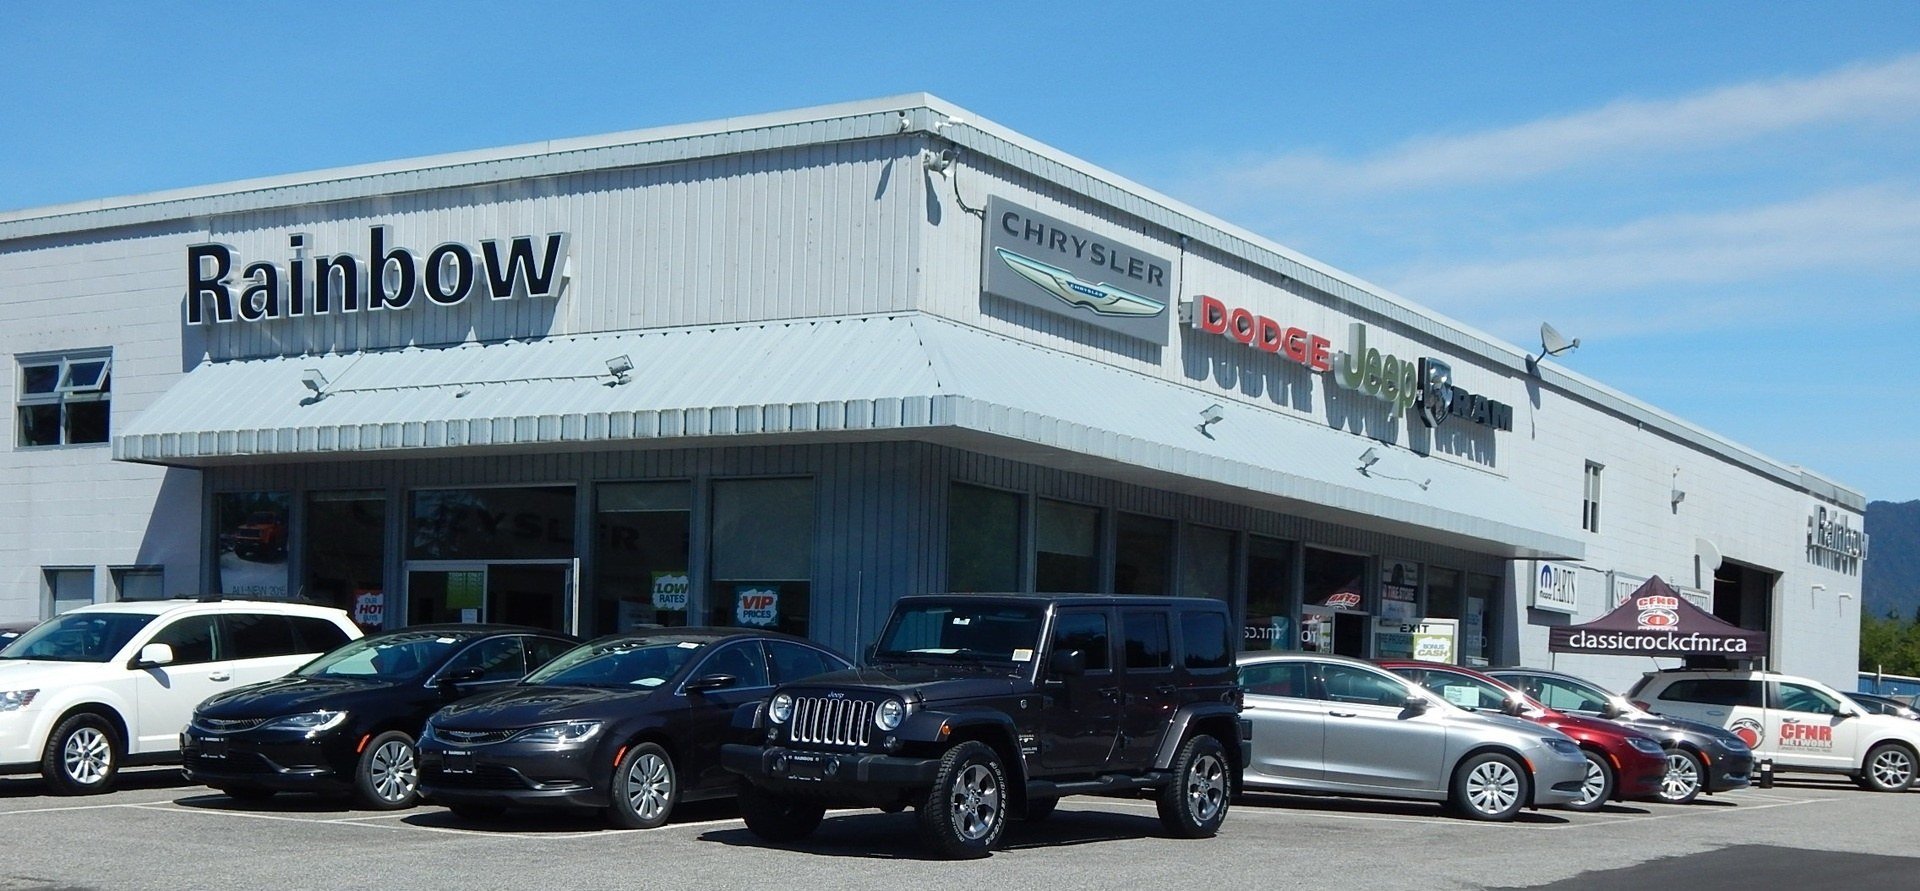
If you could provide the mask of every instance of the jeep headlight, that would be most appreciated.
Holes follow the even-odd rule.
[[[586,742],[602,727],[602,721],[572,721],[538,726],[522,731],[514,737],[517,741],[554,744],[559,745],[571,745]]]
[[[0,712],[14,711],[24,708],[33,701],[38,692],[37,688],[24,690],[0,691]]]
[[[1631,747],[1644,753],[1656,755],[1664,755],[1664,750],[1657,741],[1644,737],[1630,737],[1627,741]]]
[[[279,717],[265,723],[261,729],[304,731],[308,738],[313,738],[339,727],[345,720],[348,715],[345,711],[322,710]]]
[[[905,703],[895,699],[889,699],[880,703],[876,710],[874,719],[876,727],[883,731],[892,731],[899,727],[906,713]]]
[[[770,721],[775,724],[784,724],[791,718],[795,699],[787,693],[780,693],[773,697],[768,706],[768,716]]]

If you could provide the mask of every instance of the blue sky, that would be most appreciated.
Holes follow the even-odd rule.
[[[1731,3],[828,3],[105,3],[9,4],[0,36],[0,209],[13,209],[359,163],[708,119],[925,90],[1525,347],[1543,319],[1584,342],[1563,364],[1783,461],[1805,465],[1885,501],[1920,497],[1920,24],[1920,2]]]

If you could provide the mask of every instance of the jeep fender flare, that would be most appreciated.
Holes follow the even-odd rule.
[[[1241,748],[1239,710],[1231,704],[1210,702],[1185,705],[1178,709],[1170,720],[1155,757],[1154,767],[1157,771],[1170,769],[1182,743],[1190,736],[1189,729],[1198,727],[1221,728],[1225,734],[1221,741],[1238,768],[1245,768],[1241,763]]]

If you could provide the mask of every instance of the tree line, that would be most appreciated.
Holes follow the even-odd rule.
[[[1903,620],[1891,614],[1885,617],[1862,616],[1859,655],[1859,670],[1920,677],[1920,609],[1916,613],[1912,620]]]

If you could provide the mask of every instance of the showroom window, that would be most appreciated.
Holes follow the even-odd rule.
[[[365,630],[381,628],[390,598],[384,584],[387,501],[380,491],[328,491],[308,494],[303,525],[305,572],[304,599],[347,610]]]
[[[109,437],[111,350],[94,350],[19,359],[17,395],[17,445],[23,448],[107,442]]]
[[[291,493],[283,491],[258,491],[254,492],[221,492],[214,495],[215,533],[209,542],[215,550],[215,574],[212,589],[225,596],[238,598],[284,600],[290,599],[288,555],[291,503]]]
[[[89,567],[71,568],[48,568],[43,570],[45,587],[45,600],[43,606],[43,617],[49,617],[91,604],[94,599],[94,570]]]
[[[1022,590],[1020,558],[1021,554],[1020,525],[1022,498],[1017,494],[982,487],[955,483],[949,489],[948,518],[948,592],[1010,592]]]
[[[116,596],[119,601],[165,600],[163,569],[156,567],[117,567],[110,570]]]
[[[705,622],[712,625],[762,627],[806,637],[809,627],[815,505],[812,479],[717,480],[712,486],[711,573]]]
[[[1170,520],[1120,512],[1116,522],[1116,544],[1114,558],[1114,592],[1122,594],[1165,595],[1172,593],[1172,569],[1174,542],[1174,523]]]
[[[1248,538],[1247,581],[1247,599],[1242,631],[1241,649],[1249,651],[1298,649],[1297,639],[1292,630],[1294,607],[1293,582],[1293,558],[1295,546],[1292,542],[1255,535]]]
[[[597,488],[594,589],[590,616],[581,630],[586,634],[625,632],[644,625],[683,626],[689,624],[692,483],[684,481],[605,483]]]
[[[1060,593],[1095,592],[1099,590],[1099,508],[1041,499],[1036,510],[1036,555],[1035,559],[1036,591]]]
[[[408,557],[414,560],[537,559],[566,560],[575,556],[573,529],[576,488],[569,486],[421,490],[412,493],[408,530]]]
[[[1234,570],[1234,531],[1195,525],[1190,525],[1184,528],[1179,594],[1183,596],[1206,597],[1231,602]]]
[[[1495,665],[1495,629],[1499,628],[1497,611],[1501,602],[1502,580],[1494,576],[1469,573],[1466,577],[1465,597],[1460,625],[1462,664],[1477,667]]]
[[[1603,466],[1590,461],[1585,464],[1582,517],[1582,530],[1590,532],[1600,532],[1600,511],[1601,501],[1600,474]]]

